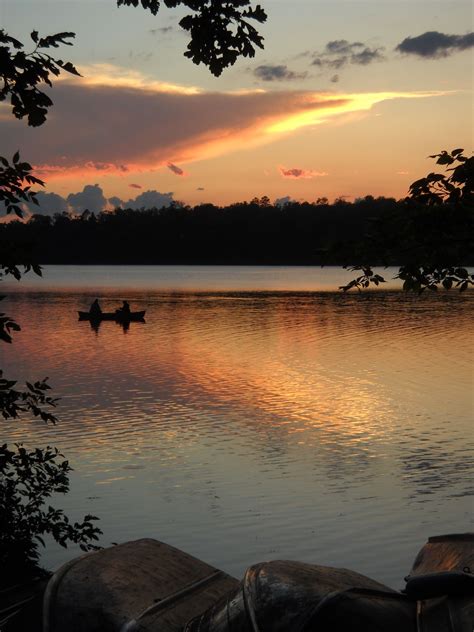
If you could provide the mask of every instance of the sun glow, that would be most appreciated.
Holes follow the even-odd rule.
[[[309,97],[304,111],[296,113],[268,125],[265,130],[267,134],[281,134],[296,131],[302,128],[326,123],[330,117],[357,112],[369,111],[375,105],[385,100],[420,98],[435,96],[443,96],[444,92],[382,92],[378,93],[368,93],[340,95],[329,95],[315,94]]]

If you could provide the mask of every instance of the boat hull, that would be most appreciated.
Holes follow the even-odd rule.
[[[208,608],[222,596],[237,588],[240,582],[225,573],[173,547],[150,538],[126,543],[83,556],[67,564],[57,571],[49,583],[44,597],[44,632],[115,632],[137,630],[141,632],[181,632],[186,622]]]
[[[82,311],[78,311],[79,320],[84,321],[99,322],[104,321],[127,322],[139,321],[143,321],[145,316],[145,309],[144,311],[132,312],[128,314],[119,313],[115,312],[103,312],[99,315],[92,314],[89,312]]]
[[[351,629],[369,632],[415,632],[422,629],[428,632],[471,632],[474,619],[473,575],[465,569],[474,567],[474,533],[431,538],[417,556],[408,579],[417,578],[413,590],[431,590],[434,574],[445,587],[446,577],[456,573],[464,578],[460,590],[418,596],[396,591],[353,571],[290,561],[266,562],[249,567],[242,582],[173,547],[151,539],[138,540],[88,554],[68,563],[56,572],[48,584],[43,603],[43,632],[193,632],[346,632]],[[424,585],[423,576],[430,581]],[[452,629],[450,621],[457,622]]]

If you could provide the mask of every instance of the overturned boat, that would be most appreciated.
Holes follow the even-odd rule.
[[[353,571],[290,561],[275,561],[256,564],[247,570],[241,582],[225,573],[175,548],[155,540],[145,539],[127,543],[82,556],[62,566],[48,582],[43,600],[43,632],[345,632],[473,632],[474,618],[474,533],[432,537],[419,553],[406,580],[405,590],[399,592]]]

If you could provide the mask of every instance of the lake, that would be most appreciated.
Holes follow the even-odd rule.
[[[13,344],[0,346],[2,364],[9,379],[30,380],[49,376],[54,395],[60,397],[57,427],[46,426],[37,421],[2,422],[3,440],[33,446],[58,445],[74,467],[70,493],[51,502],[77,519],[90,512],[101,517],[102,545],[144,537],[162,539],[240,578],[249,564],[270,559],[289,559],[350,568],[400,588],[417,551],[430,535],[473,529],[473,291],[407,295],[389,285],[389,290],[344,294],[336,289],[351,276],[340,268],[156,266],[141,267],[47,266],[42,280],[27,274],[23,282],[2,282],[3,310],[23,325]],[[97,295],[104,310],[114,309],[126,298],[136,310],[146,309],[146,323],[131,323],[128,330],[113,322],[104,322],[97,330],[77,319],[77,309],[86,309]],[[43,560],[53,567],[78,554],[75,548],[50,547]]]

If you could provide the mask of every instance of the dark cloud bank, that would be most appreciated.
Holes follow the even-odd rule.
[[[115,196],[107,199],[104,195],[102,188],[97,184],[84,186],[82,191],[70,194],[65,198],[55,193],[40,192],[37,194],[38,206],[31,204],[25,205],[31,214],[55,215],[57,213],[70,212],[79,214],[87,210],[96,213],[109,209],[122,208],[129,208],[135,210],[143,208],[159,208],[170,206],[174,200],[172,192],[162,193],[155,190],[145,191],[127,201]]]
[[[304,57],[310,55],[312,59],[311,65],[317,67],[321,70],[339,70],[349,65],[366,66],[375,62],[386,61],[385,47],[372,47],[360,41],[350,42],[344,39],[329,41],[322,52],[304,53]],[[434,59],[447,57],[455,53],[474,47],[474,32],[463,35],[452,35],[433,31],[429,31],[417,36],[406,38],[393,49],[399,53]],[[254,69],[253,74],[262,81],[287,81],[307,78],[310,75],[306,72],[294,72],[285,65],[272,65],[261,65]],[[329,81],[337,84],[340,75],[334,74]]]
[[[474,31],[465,35],[451,35],[442,33],[435,31],[429,31],[418,36],[405,38],[396,48],[395,50],[401,53],[415,55],[421,57],[434,59],[446,57],[456,52],[465,50],[474,47]]]

